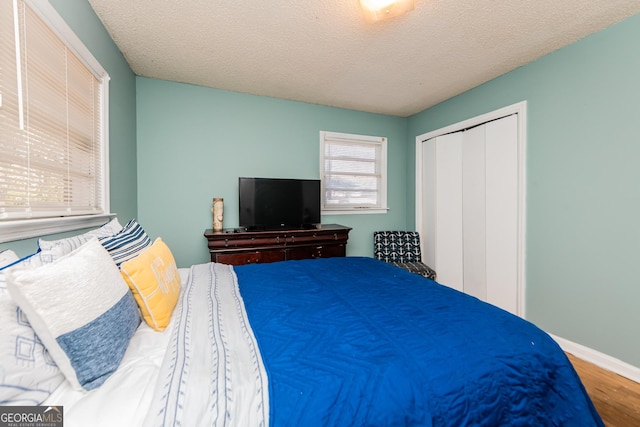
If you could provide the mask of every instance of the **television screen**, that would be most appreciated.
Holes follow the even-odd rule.
[[[251,229],[302,228],[311,226],[320,223],[320,180],[260,178],[252,178],[240,177],[239,182],[239,226]]]

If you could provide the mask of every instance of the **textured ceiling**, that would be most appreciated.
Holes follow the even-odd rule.
[[[397,116],[408,116],[463,92],[632,15],[640,12],[640,0],[416,0],[415,9],[405,15],[376,23],[367,23],[357,0],[88,0],[137,75],[246,93]]]

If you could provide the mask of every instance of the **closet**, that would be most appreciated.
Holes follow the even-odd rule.
[[[436,270],[438,282],[474,296],[523,317],[524,277],[523,271],[524,225],[523,181],[524,155],[521,140],[519,113],[514,113],[462,129],[419,140],[417,170],[420,209],[416,227],[423,237],[423,259]]]

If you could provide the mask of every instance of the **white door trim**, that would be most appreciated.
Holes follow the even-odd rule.
[[[420,235],[426,235],[425,230],[422,229],[423,203],[422,173],[423,169],[423,142],[433,138],[479,125],[514,114],[518,114],[518,249],[517,260],[518,276],[516,285],[517,291],[517,314],[525,319],[525,294],[526,288],[525,284],[526,278],[525,270],[526,204],[526,142],[527,102],[523,101],[518,103],[429,132],[416,136],[415,195],[415,226]],[[422,251],[425,252],[425,242],[422,238]]]

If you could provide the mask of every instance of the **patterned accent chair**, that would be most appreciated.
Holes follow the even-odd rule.
[[[374,257],[379,260],[386,262],[433,280],[436,280],[436,272],[431,268],[422,262],[419,233],[408,231],[376,231],[374,234]]]

